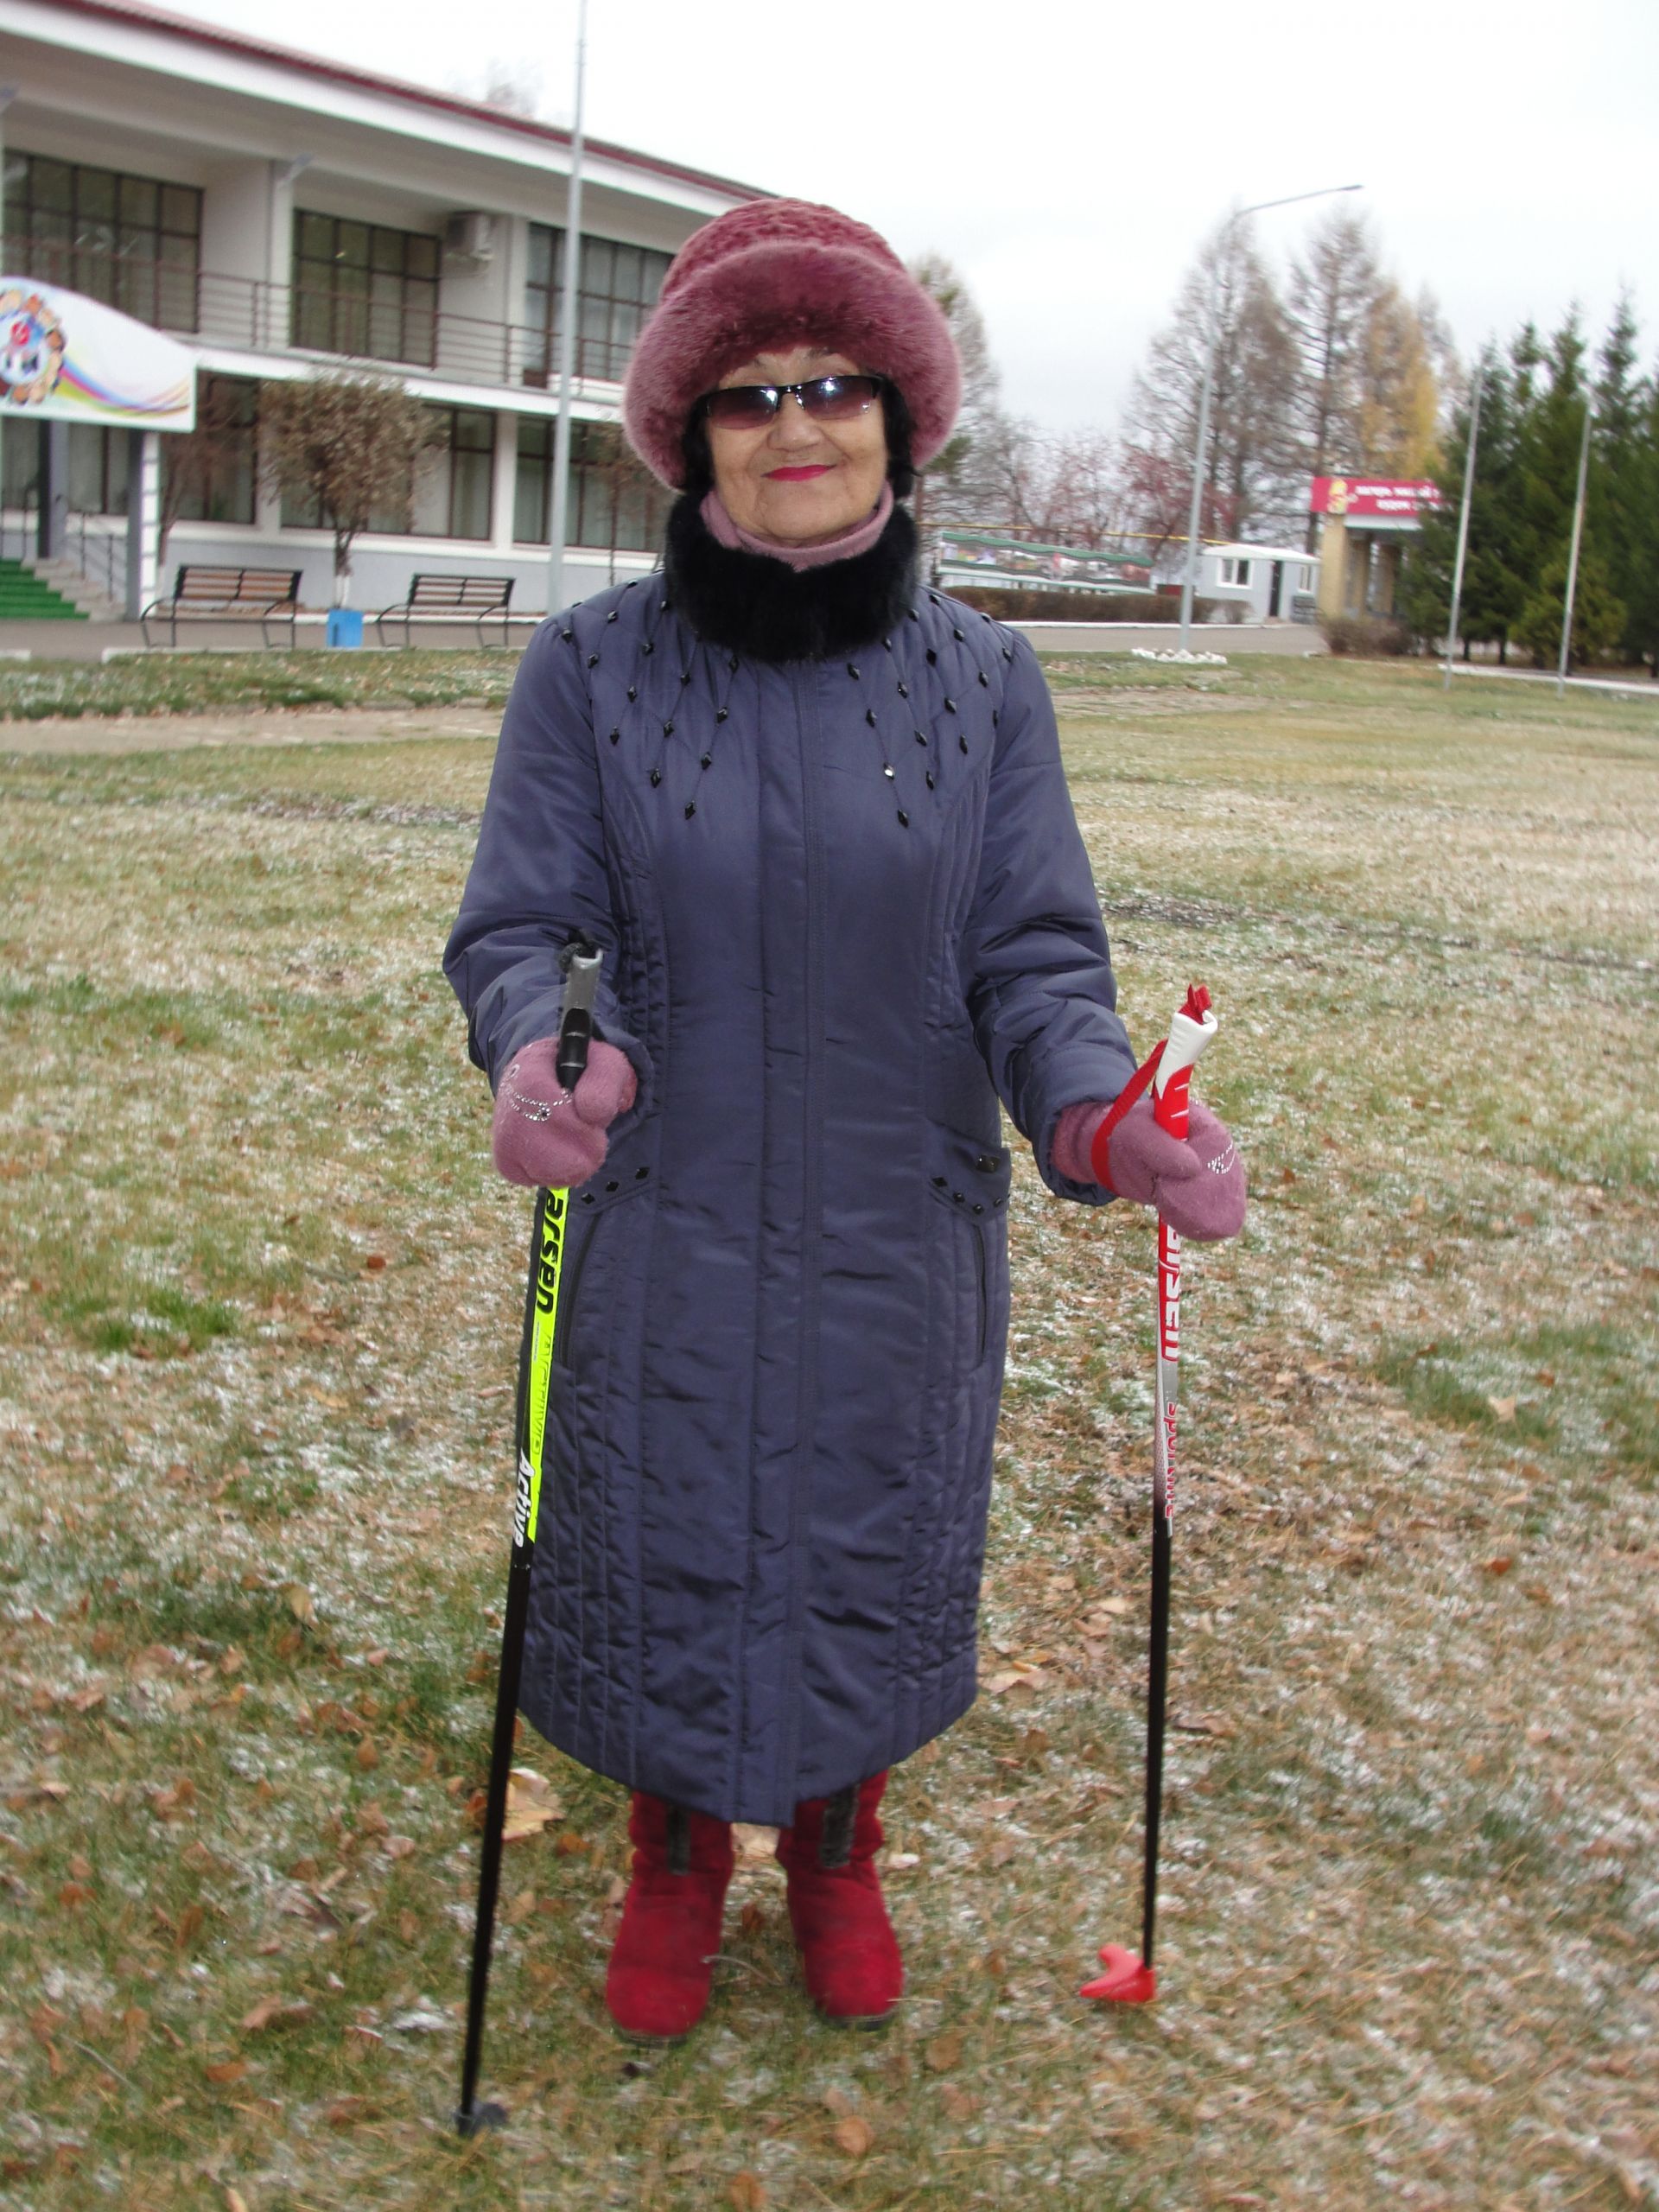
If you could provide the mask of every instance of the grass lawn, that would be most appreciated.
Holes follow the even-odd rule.
[[[1659,711],[1643,701],[1459,683],[1421,668],[1258,660],[1200,672],[1057,659],[1063,736],[1137,1042],[1148,1046],[1192,974],[1211,983],[1224,1025],[1203,1085],[1245,1148],[1255,1202],[1238,1246],[1191,1257],[1160,2002],[1135,2012],[1078,2001],[1097,1943],[1136,1937],[1151,1384],[1147,1223],[1058,1205],[1024,1165],[1014,1193],[1015,1305],[976,1710],[893,1779],[887,1884],[912,1977],[903,2015],[882,2037],[847,2037],[809,2013],[764,1836],[749,1840],[709,2021],[680,2052],[631,2052],[607,2034],[599,1991],[626,1866],[622,1796],[524,1738],[561,1815],[509,1853],[486,2068],[512,2130],[464,2145],[450,2131],[512,1491],[510,1427],[528,1201],[488,1170],[486,1097],[435,963],[471,854],[492,748],[461,739],[56,756],[0,751],[0,1655],[7,1736],[0,1751],[0,2204],[53,2211],[373,2212],[377,2207],[856,2212],[963,2206],[1549,2212],[1659,2204],[1658,987]],[[507,657],[413,655],[444,702],[499,697]]]

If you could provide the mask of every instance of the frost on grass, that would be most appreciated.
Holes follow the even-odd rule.
[[[488,748],[460,741],[22,758],[3,767],[6,1055],[0,1070],[0,1636],[7,2109],[0,2189],[56,2212],[96,2202],[340,2212],[349,2204],[1001,2206],[1619,2205],[1658,2188],[1649,2094],[1659,2020],[1659,1725],[1650,1652],[1655,1526],[1655,771],[1645,702],[1445,699],[1413,670],[1237,664],[1204,677],[1089,661],[1059,666],[1063,735],[1135,1039],[1144,1051],[1197,973],[1223,1015],[1205,1087],[1244,1145],[1255,1203],[1241,1245],[1190,1261],[1159,2005],[1135,2016],[1078,2002],[1097,1945],[1137,1930],[1150,1389],[1150,1232],[1128,1211],[1062,1208],[1021,1162],[1011,1208],[1015,1298],[975,1713],[893,1778],[885,1878],[911,1970],[906,2010],[881,2041],[854,2052],[804,2005],[776,1868],[760,1857],[734,1883],[708,2030],[644,2064],[607,2037],[597,1996],[627,1856],[620,1793],[521,1738],[564,1815],[508,1847],[486,2074],[515,2111],[511,2137],[462,2151],[435,2118],[451,2105],[510,1514],[512,1379],[527,1209],[487,1174],[486,1104],[435,963],[470,854]],[[1471,1007],[1503,1051],[1471,1052]]]

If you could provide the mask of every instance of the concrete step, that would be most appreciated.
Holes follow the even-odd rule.
[[[125,620],[125,606],[113,600],[100,585],[85,575],[70,558],[57,556],[51,559],[30,556],[26,564],[28,570],[66,599],[86,619],[99,621],[117,621]]]

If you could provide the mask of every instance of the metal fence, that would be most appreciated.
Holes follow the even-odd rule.
[[[66,283],[171,334],[245,350],[426,371],[466,383],[545,389],[556,379],[556,334],[537,326],[470,316],[404,299],[378,300],[335,288],[297,286],[78,246],[54,247],[12,235],[4,240],[6,264],[45,283]],[[623,372],[626,351],[606,335],[578,334],[575,373],[584,379],[616,381]]]

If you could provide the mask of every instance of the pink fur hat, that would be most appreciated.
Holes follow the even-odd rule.
[[[685,479],[682,442],[693,404],[728,371],[756,352],[809,344],[846,353],[868,372],[888,377],[902,392],[912,424],[912,460],[920,467],[937,456],[948,439],[960,402],[961,367],[944,315],[876,232],[832,208],[799,200],[772,199],[744,205],[703,226],[681,249],[667,272],[658,303],[640,334],[628,367],[624,393],[623,425],[635,451],[662,482],[678,489]]]

